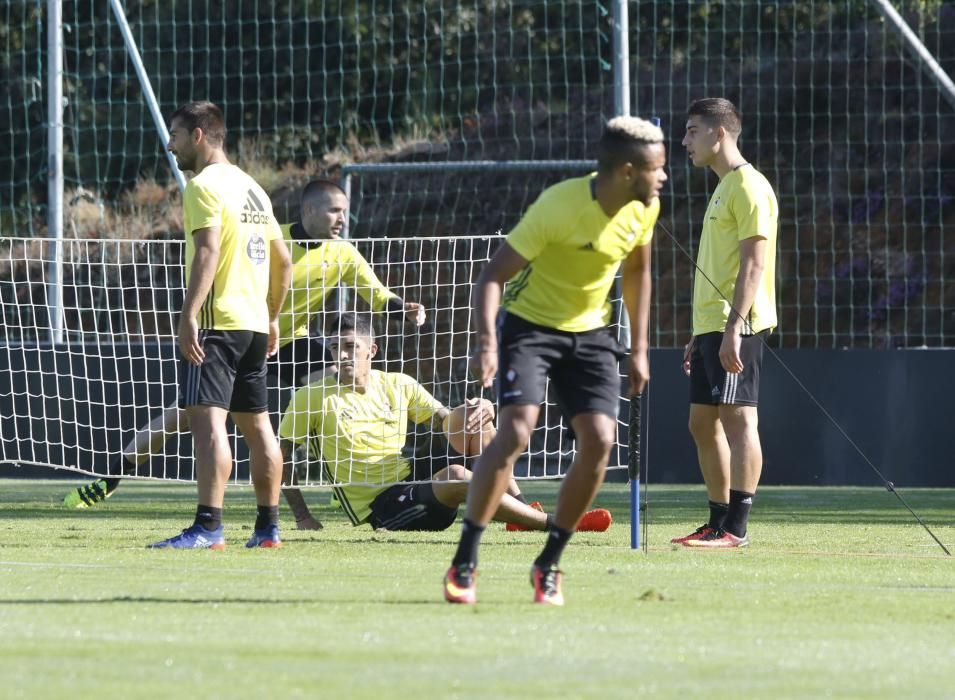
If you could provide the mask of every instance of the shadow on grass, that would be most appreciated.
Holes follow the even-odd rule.
[[[107,502],[90,509],[66,509],[59,502],[72,485],[59,481],[29,481],[7,480],[0,492],[0,521],[43,519],[101,522],[111,519],[144,520],[163,528],[168,523],[180,524],[191,517],[195,501],[195,488],[189,484],[172,485],[140,482],[126,484]],[[880,487],[773,487],[761,488],[754,503],[753,520],[771,524],[825,524],[902,525],[916,522],[897,496]],[[707,496],[702,485],[656,485],[644,486],[643,496],[648,498],[649,510],[643,519],[655,524],[703,522],[707,514]],[[902,489],[898,491],[912,509],[930,525],[955,524],[952,505],[955,500],[955,489]],[[628,525],[630,521],[629,493],[627,484],[606,484],[593,505],[611,510],[616,525]],[[227,491],[225,509],[229,522],[240,522],[254,514],[254,496],[251,487],[232,487]],[[306,490],[305,495],[315,514],[324,524],[347,523],[344,513],[328,504],[328,492]],[[555,507],[559,483],[532,481],[521,483],[528,500],[540,500],[550,513]],[[283,507],[283,517],[288,517],[288,509]]]
[[[437,603],[448,605],[442,600],[386,600],[370,601],[366,599],[318,601],[314,598],[273,599],[265,598],[172,598],[121,596],[89,599],[59,598],[40,598],[0,600],[0,607],[22,605],[28,606],[37,605],[78,605],[82,606],[122,604],[161,604],[184,605],[253,605],[286,606],[315,605],[333,603],[359,603],[364,604],[376,602],[389,605],[429,605]]]

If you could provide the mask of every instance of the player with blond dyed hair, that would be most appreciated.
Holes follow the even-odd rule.
[[[577,438],[577,454],[560,490],[555,514],[544,548],[531,567],[535,603],[563,605],[558,560],[582,517],[599,490],[616,437],[620,387],[618,361],[627,355],[608,326],[612,312],[607,296],[622,265],[623,297],[631,323],[629,362],[630,393],[641,393],[649,379],[648,345],[651,239],[660,208],[659,191],[666,179],[666,152],[662,130],[649,122],[629,116],[609,120],[597,145],[598,172],[590,175],[566,180],[543,191],[483,270],[474,290],[477,342],[471,357],[471,369],[485,388],[497,377],[501,408],[497,435],[479,457],[470,486],[460,540],[444,582],[444,598],[451,603],[476,603],[475,575],[480,538],[506,491],[516,460],[525,449],[538,420],[548,377],[556,390],[558,401]]]

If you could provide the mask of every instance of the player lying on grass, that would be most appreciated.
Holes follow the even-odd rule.
[[[287,465],[295,446],[305,447],[313,459],[322,458],[332,483],[343,484],[334,488],[338,500],[353,526],[367,523],[377,529],[416,531],[438,531],[450,527],[456,518],[458,506],[466,500],[471,471],[454,463],[433,474],[431,483],[409,483],[413,466],[401,453],[408,434],[409,420],[419,424],[430,422],[432,430],[446,432],[449,411],[415,380],[404,374],[372,370],[372,359],[377,351],[370,316],[362,313],[347,313],[337,317],[327,331],[326,344],[339,371],[297,391],[283,414],[279,430],[280,446]],[[523,529],[545,530],[552,517],[523,502],[513,478],[492,517],[516,525]],[[602,531],[610,527],[610,512],[600,509],[585,513],[578,529]],[[464,429],[472,433],[494,418],[477,400],[471,400],[477,409],[469,413]],[[286,498],[297,510],[306,506],[299,490],[286,487]]]
[[[320,341],[309,336],[309,325],[314,317],[323,312],[326,299],[341,284],[352,288],[376,311],[389,310],[403,313],[409,322],[419,326],[425,322],[425,308],[417,302],[404,301],[380,282],[368,263],[351,243],[339,238],[348,213],[348,200],[343,190],[333,181],[318,179],[307,184],[303,189],[300,222],[281,226],[281,230],[292,255],[292,283],[279,316],[279,350],[267,363],[270,385],[302,386],[321,375],[328,366],[326,352]],[[186,414],[173,404],[137,433],[123,450],[113,471],[116,476],[99,479],[70,491],[64,498],[64,505],[73,508],[88,508],[110,497],[120,482],[119,474],[134,475],[138,466],[146,463],[171,436],[189,429]]]

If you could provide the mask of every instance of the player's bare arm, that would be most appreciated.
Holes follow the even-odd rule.
[[[682,366],[685,375],[690,377],[691,367],[691,360],[694,344],[694,338],[691,336],[689,340],[685,345]]]
[[[622,263],[622,294],[630,322],[630,353],[628,370],[631,396],[641,394],[650,378],[648,355],[650,302],[652,285],[651,272],[651,247],[649,243],[635,248]]]
[[[200,365],[205,357],[198,338],[198,314],[210,291],[216,274],[220,252],[220,228],[216,226],[193,231],[195,251],[191,273],[183,303],[178,332],[178,340],[181,353],[185,360],[195,365]]]
[[[269,337],[267,349],[267,356],[273,356],[278,351],[278,317],[290,286],[292,273],[292,260],[287,246],[284,240],[280,238],[270,241],[270,268],[268,302],[269,308]]]
[[[283,467],[282,492],[295,518],[297,529],[306,530],[318,530],[323,528],[321,522],[312,515],[300,490],[294,487],[296,477],[292,457],[296,446],[291,441],[283,439],[279,441],[283,459]]]
[[[495,320],[499,310],[504,284],[528,265],[528,261],[519,254],[507,243],[503,243],[483,270],[478,279],[474,292],[475,321],[477,334],[477,343],[473,349],[470,363],[472,374],[485,388],[490,387],[497,372],[497,341],[495,329]]]
[[[766,253],[767,239],[761,236],[753,236],[740,241],[740,266],[732,302],[733,309],[730,313],[719,354],[722,366],[727,372],[737,374],[744,370],[740,355],[741,340],[745,327],[745,320],[754,302],[762,277]]]

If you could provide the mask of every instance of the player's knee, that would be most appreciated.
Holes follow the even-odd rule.
[[[717,433],[717,426],[715,421],[711,418],[707,416],[702,416],[691,411],[690,417],[688,423],[688,428],[691,435],[697,443],[713,441]]]
[[[755,434],[758,427],[758,417],[754,407],[734,405],[720,406],[720,421],[730,442],[746,439],[748,435]]]
[[[589,459],[598,462],[606,462],[612,450],[616,444],[616,437],[613,431],[608,428],[599,428],[586,435],[578,435],[578,450],[587,455]]]
[[[525,449],[530,440],[534,428],[522,421],[513,421],[515,422],[500,426],[493,442],[508,455],[518,455]]]
[[[455,508],[466,501],[467,497],[468,483],[465,481],[454,481],[443,480],[431,482],[431,490],[435,498],[439,502],[447,507]],[[451,470],[442,470],[447,472],[447,479],[456,479]]]
[[[463,465],[454,464],[449,466],[447,470],[448,474],[448,479],[452,481],[469,481],[471,474]]]
[[[199,431],[193,431],[193,437],[194,447],[197,453],[206,455],[215,454],[219,454],[231,449],[228,437],[225,431],[211,430],[205,431],[201,430]]]

